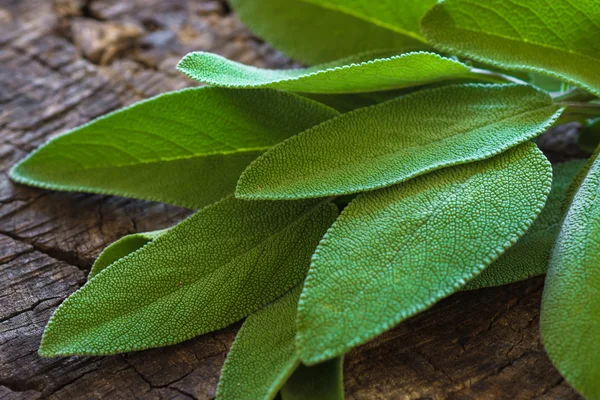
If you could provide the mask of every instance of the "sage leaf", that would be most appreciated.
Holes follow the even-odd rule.
[[[341,12],[364,20],[387,29],[397,32],[424,42],[425,41],[421,34],[419,22],[431,6],[435,4],[436,0],[404,0],[400,2],[397,0],[381,0],[374,2],[370,0],[303,0],[304,1],[329,9]]]
[[[361,194],[346,208],[324,237],[314,254],[299,304],[297,347],[302,361],[310,365],[347,352],[456,291],[495,260],[524,234],[543,207],[551,186],[552,171],[550,164],[534,144],[527,142],[490,159],[437,171],[393,187]]]
[[[215,88],[195,88],[161,95],[107,115],[56,138],[36,150],[12,169],[11,178],[17,182],[53,190],[65,190],[117,195],[164,202],[191,208],[200,208],[233,193],[239,176],[249,163],[271,146],[338,114],[332,109],[303,97],[272,90],[240,91]]]
[[[308,64],[318,64],[351,56],[358,53],[380,50],[396,50],[397,53],[428,48],[424,40],[393,30],[387,29],[344,12],[300,0],[231,0],[230,3],[243,23],[259,36],[290,57]],[[416,23],[423,16],[415,14],[406,16]]]
[[[546,273],[551,253],[562,223],[565,214],[563,205],[567,195],[567,191],[576,175],[585,164],[585,160],[576,160],[554,165],[552,187],[545,205],[543,209],[531,226],[523,236],[480,274],[467,283],[464,289],[469,290],[508,284]]]
[[[343,357],[338,357],[310,367],[300,364],[292,376],[287,381],[281,390],[281,394],[282,400],[344,400],[343,375]]]
[[[222,369],[216,396],[217,400],[258,399],[273,399],[300,363],[295,346],[297,303],[303,286],[299,285],[284,296],[248,317],[236,337]]]
[[[591,153],[594,153],[597,148],[600,144],[600,118],[588,121],[585,126],[581,131],[578,138],[578,144],[582,149]]]
[[[202,52],[193,52],[185,56],[178,65],[178,70],[191,78],[213,86],[233,88],[270,88],[309,93],[348,93],[367,92],[416,86],[443,80],[466,77],[470,75],[470,68],[460,62],[431,53],[423,52],[415,52],[387,58],[381,58],[358,63],[341,61],[333,65],[317,66],[304,69],[294,69],[280,70],[262,69],[234,62],[215,54]]]
[[[597,154],[574,197],[564,221],[553,251],[545,283],[540,320],[540,330],[546,351],[553,363],[569,383],[587,399],[600,399],[600,317],[600,226],[600,163]]]
[[[476,2],[469,0],[445,0],[432,8],[422,19],[422,33],[432,45],[443,51],[488,63],[507,69],[520,70],[543,73],[581,87],[600,96],[600,76],[597,72],[597,66],[600,61],[600,9],[597,0],[579,0],[575,3],[569,0],[523,0],[517,4],[503,0],[487,0],[483,2]]]
[[[236,191],[236,197],[246,199],[294,199],[347,194],[386,187],[440,168],[488,158],[540,134],[553,124],[563,110],[553,104],[549,95],[531,86],[521,85],[490,85],[467,84],[447,86],[418,92],[383,103],[344,114],[314,127],[275,146],[253,162],[240,177]]]
[[[313,251],[327,228],[337,216],[337,208],[332,204],[321,201],[271,202],[244,202],[231,197],[203,209],[130,255],[120,259],[91,279],[60,306],[51,318],[43,335],[40,351],[42,356],[76,355],[99,355],[138,350],[177,343],[207,332],[222,328],[246,316],[279,297],[303,280]]]
[[[308,93],[302,93],[301,95],[326,105],[342,113],[344,113],[358,109],[387,101],[405,94],[406,89],[401,89],[399,90],[393,90],[374,92],[351,94],[330,94]]]
[[[88,275],[88,280],[93,277],[116,261],[136,251],[168,231],[168,229],[155,231],[138,233],[125,236],[106,247],[98,257],[94,263]]]

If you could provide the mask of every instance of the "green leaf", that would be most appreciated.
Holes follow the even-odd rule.
[[[240,91],[211,88],[196,88],[162,95],[102,117],[52,140],[35,151],[12,169],[11,178],[17,182],[53,190],[66,190],[118,195],[165,202],[192,208],[200,208],[233,193],[239,176],[249,163],[271,146],[338,114],[328,107],[302,97],[272,90]]]
[[[393,30],[387,29],[348,14],[299,0],[231,0],[230,3],[243,23],[274,47],[279,49],[290,57],[309,64],[317,64],[347,57],[359,53],[377,50],[393,50],[397,53],[428,48],[424,41]],[[419,21],[422,15],[407,15],[407,20]]]
[[[576,160],[554,165],[552,187],[546,203],[542,211],[522,238],[520,239],[479,275],[467,283],[464,289],[469,290],[508,284],[546,273],[552,249],[557,237],[565,214],[563,204],[566,198],[568,189],[577,173],[585,165],[586,160]]]
[[[207,332],[222,328],[246,316],[279,297],[303,280],[313,251],[327,228],[337,216],[337,207],[323,201],[271,202],[247,202],[228,198],[203,209],[134,253],[117,261],[93,278],[64,302],[50,319],[43,336],[40,351],[42,356],[75,355],[97,355],[131,351],[177,343]]]
[[[589,152],[594,153],[596,149],[600,144],[600,118],[589,121],[583,129],[582,129],[578,138],[578,145],[584,150]]]
[[[574,197],[561,229],[550,261],[544,290],[540,320],[541,335],[547,352],[553,363],[569,383],[588,399],[600,399],[600,265],[599,261],[600,247],[600,160],[596,157],[587,174]]]
[[[317,66],[304,69],[272,70],[253,67],[234,62],[215,54],[200,52],[194,52],[185,56],[178,65],[178,70],[191,78],[210,85],[232,88],[271,88],[310,93],[352,93],[396,89],[421,85],[432,82],[469,76],[470,68],[462,63],[431,53],[421,52],[411,53],[385,58],[381,58],[358,63],[342,60],[333,65]]]
[[[162,230],[139,233],[128,235],[116,241],[105,248],[95,261],[88,275],[88,280],[93,277],[116,261],[133,253],[168,231],[168,229]]]
[[[552,173],[550,164],[533,143],[525,143],[491,159],[437,171],[396,186],[359,195],[342,213],[320,243],[314,255],[299,303],[297,347],[303,362],[311,364],[345,353],[350,349],[369,340],[459,289],[470,279],[494,261],[524,233],[541,210],[550,190]]]
[[[389,186],[440,168],[487,158],[534,137],[541,133],[557,119],[561,112],[546,93],[526,85],[488,85],[466,84],[421,91],[377,105],[347,113],[308,130],[279,144],[254,161],[241,176],[236,191],[236,197],[247,199],[282,199],[305,198],[353,193]]]
[[[575,3],[569,0],[524,0],[517,3],[500,0],[487,0],[483,2],[468,0],[446,0],[433,7],[422,20],[422,32],[431,44],[441,50],[495,65],[503,68],[543,73],[579,86],[595,94],[600,96],[600,76],[597,72],[597,66],[600,61],[600,10],[597,0],[579,0]]]
[[[289,377],[300,363],[295,346],[297,303],[303,286],[299,285],[284,296],[248,317],[237,335],[228,355],[222,370],[216,396],[217,400],[257,399],[273,399]]]
[[[281,391],[282,400],[344,400],[343,375],[343,357],[339,357],[310,367],[301,364],[285,384]]]
[[[332,10],[344,13],[382,27],[414,38],[417,40],[425,42],[424,38],[421,36],[419,22],[428,9],[436,3],[436,0],[403,0],[400,2],[397,0],[380,0],[376,1],[368,0],[303,0],[305,1]]]

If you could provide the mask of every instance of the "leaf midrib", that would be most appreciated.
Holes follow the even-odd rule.
[[[397,150],[387,152],[385,151],[377,153],[368,159],[366,159],[358,165],[362,165],[371,163],[376,159],[402,152],[406,152],[415,149],[424,148],[450,140],[460,135],[465,135],[488,126],[490,127],[528,114],[538,112],[544,109],[556,107],[557,111],[561,109],[553,103],[549,105],[513,115],[497,120],[492,123],[487,122],[473,127],[467,131],[460,131],[451,136],[446,136],[429,142],[423,145],[418,145],[401,148]],[[311,183],[320,177],[327,176],[332,171],[321,170],[315,174],[311,174],[308,178],[304,175],[302,180],[294,179],[294,182]],[[402,180],[404,181],[426,173],[438,168],[441,165],[446,165],[446,163],[439,163],[439,162],[429,168],[422,169],[410,174],[403,176]],[[362,186],[361,189],[366,190],[371,190],[384,188],[399,182],[397,178],[392,180],[387,180],[376,185]],[[337,175],[339,171],[343,171],[350,165],[357,165],[356,160],[336,164],[335,172]],[[326,193],[331,195],[331,192],[316,191],[313,189],[308,195],[320,195]],[[286,183],[273,186],[280,189],[288,187]],[[343,191],[336,191],[335,194],[349,194],[347,188]],[[526,140],[533,135],[529,134],[522,141]],[[515,146],[520,143],[509,142],[513,145],[509,147]],[[355,187],[352,193],[357,191]],[[549,117],[553,121],[555,118]],[[449,165],[457,165],[455,163]]]
[[[553,50],[566,55],[570,56],[575,55],[587,59],[596,63],[600,61],[600,58],[594,58],[591,56],[574,51],[566,51],[563,49],[555,47],[551,45],[540,43],[534,40],[525,40],[513,37],[506,36],[501,34],[479,30],[467,28],[461,25],[455,25],[460,30],[476,33],[483,34],[492,37],[496,37],[505,40],[519,43],[527,45],[533,45],[548,49]]]
[[[451,198],[462,191],[467,184],[472,180],[482,177],[480,172],[470,176],[463,182],[451,188],[449,192],[442,189],[439,191],[435,202],[430,205],[428,213],[411,232],[408,240],[414,237],[430,220]],[[372,279],[366,284],[354,295],[355,305],[359,298],[363,298],[363,294],[374,284],[378,284],[380,276],[376,279]],[[354,338],[348,345],[352,345],[360,343],[366,338],[370,336],[380,329],[375,329],[364,333]],[[404,243],[396,247],[401,250],[395,250],[393,255],[386,260],[384,269],[389,268],[404,247]],[[352,308],[350,307],[345,307],[341,310],[341,315],[337,315],[336,322],[333,323],[333,328],[338,327],[343,318]],[[335,354],[341,349],[347,347],[347,345],[333,347],[320,353],[322,359],[324,355],[329,356]],[[403,318],[405,314],[405,309],[397,315],[394,321],[398,321],[398,317]],[[421,304],[416,308],[423,309],[423,305]],[[374,196],[371,194],[364,194],[361,196]],[[343,214],[338,220],[341,224]],[[395,202],[404,201],[406,197]],[[299,348],[304,344],[301,342]]]
[[[336,6],[336,5],[316,3],[309,0],[301,0],[302,2],[307,3],[320,8],[336,11],[370,23],[376,26],[398,33],[402,34],[418,41],[424,44],[428,44],[425,38],[414,32],[380,20],[376,18],[366,16],[357,12],[342,6]]]
[[[393,61],[416,56],[422,56],[434,58],[438,61],[443,60],[445,62],[452,63],[454,67],[463,67],[464,71],[460,73],[457,72],[451,76],[461,76],[469,73],[469,68],[460,62],[443,57],[437,54],[421,51],[415,51],[399,55],[360,62],[358,63],[352,63],[319,69],[319,65],[304,69],[280,70],[264,69],[251,66],[244,66],[244,67],[262,74],[274,72],[278,76],[266,82],[262,82],[258,84],[229,84],[228,87],[269,87],[274,85],[292,83],[307,83],[305,81],[320,75],[325,75],[343,70],[364,68],[365,66],[383,64]],[[222,83],[214,79],[203,77],[193,71],[194,79],[216,86],[222,86]],[[395,79],[400,82],[412,82],[415,80],[410,80],[404,79],[400,76],[394,77],[390,75],[390,79]],[[447,78],[437,78],[443,80]],[[189,72],[185,74],[190,76]],[[450,76],[449,73],[444,76]]]
[[[234,151],[228,151],[204,153],[198,153],[191,155],[186,155],[171,157],[165,157],[157,159],[145,160],[141,160],[136,162],[116,164],[103,166],[85,166],[76,158],[63,155],[80,165],[82,170],[88,171],[93,170],[114,169],[123,168],[141,165],[158,164],[208,157],[221,155],[223,156],[247,153],[256,152],[264,152],[273,146],[261,146],[263,147],[247,148],[241,148]],[[108,144],[104,146],[113,146]],[[67,168],[67,170],[72,170],[71,168]]]
[[[324,199],[298,216],[288,224],[261,241],[251,248],[239,254],[205,274],[190,281],[184,285],[175,287],[172,291],[152,301],[143,304],[121,315],[90,326],[82,329],[75,335],[71,338],[76,338],[78,342],[81,337],[85,338],[90,331],[100,328],[136,314],[141,310],[148,308],[166,298],[170,297],[175,294],[194,286],[200,281],[216,273],[234,262],[240,258],[245,256],[256,249],[271,242],[280,236],[290,228],[296,225],[302,220],[312,213],[321,206],[329,201],[329,199]],[[164,236],[160,236],[146,246],[146,248],[156,242],[162,243]],[[91,279],[95,279],[109,269],[107,267]],[[72,353],[55,353],[66,355]],[[97,353],[88,353],[92,355]]]

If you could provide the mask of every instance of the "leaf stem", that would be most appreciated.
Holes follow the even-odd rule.
[[[573,102],[568,102],[562,101],[560,102],[555,102],[555,104],[565,107],[567,112],[572,112],[578,114],[596,116],[600,115],[600,103],[595,103]]]
[[[576,88],[571,90],[564,93],[559,93],[552,99],[556,102],[584,102],[596,99],[596,96],[588,92],[578,88]]]
[[[528,83],[517,78],[504,74],[483,69],[475,68],[471,68],[470,72],[473,77],[477,79],[493,83],[512,83],[524,85],[528,85]]]

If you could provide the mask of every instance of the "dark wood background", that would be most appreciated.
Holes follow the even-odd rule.
[[[57,305],[83,284],[93,260],[105,246],[127,234],[167,227],[186,217],[192,211],[161,204],[114,197],[51,192],[15,185],[8,180],[7,172],[11,165],[49,137],[114,109],[160,93],[194,85],[174,69],[181,55],[193,50],[212,51],[241,62],[258,66],[287,67],[295,64],[250,34],[221,0],[0,0],[0,399],[213,399],[220,369],[239,325],[171,347],[108,357],[78,357],[43,359],[36,352],[45,323]],[[539,307],[544,279],[536,278],[513,285],[454,295],[369,344],[348,354],[344,373],[347,399],[575,399],[579,397],[563,380],[545,355],[538,333]],[[577,153],[570,130],[558,138],[563,151]],[[545,139],[551,146],[557,139]]]

